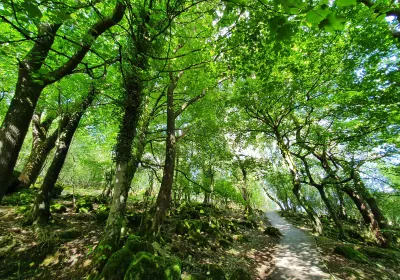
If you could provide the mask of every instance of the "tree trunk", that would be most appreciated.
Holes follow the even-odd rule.
[[[80,110],[72,114],[68,123],[65,128],[61,133],[58,141],[56,153],[50,166],[47,172],[40,190],[37,195],[31,215],[31,222],[40,226],[47,224],[50,217],[50,200],[52,191],[57,181],[63,166],[74,134],[79,124],[81,117],[89,106],[93,101],[96,93],[95,89],[91,86],[89,93],[83,102],[82,102]]]
[[[339,202],[339,218],[345,220],[348,218],[346,208],[344,199],[343,194],[343,192],[339,189],[341,188],[336,187],[336,191],[338,196]]]
[[[345,239],[345,233],[343,227],[343,226],[337,215],[335,210],[332,205],[325,192],[324,187],[323,188],[322,186],[317,188],[319,192],[321,197],[325,204],[330,214],[333,219],[336,226],[339,232],[339,238],[341,239]]]
[[[374,235],[374,236],[378,242],[382,247],[387,247],[388,243],[381,233],[379,225],[372,212],[369,208],[365,201],[362,197],[358,192],[347,185],[343,185],[345,186],[342,186],[342,190],[352,199],[363,218],[364,221],[367,227]]]
[[[109,215],[107,221],[105,230],[100,245],[106,245],[111,246],[111,252],[116,250],[119,246],[121,231],[125,218],[126,203],[131,183],[136,171],[141,155],[137,155],[132,160],[132,148],[134,140],[136,134],[136,130],[141,113],[142,99],[142,93],[141,84],[137,77],[132,75],[128,77],[125,83],[125,104],[124,115],[122,120],[115,150],[116,152],[116,166],[113,197]]]
[[[270,199],[275,203],[278,205],[281,210],[281,211],[285,211],[286,210],[283,205],[279,202],[279,200],[275,198],[268,192],[264,189],[264,191],[269,199]]]
[[[69,119],[68,115],[65,115],[62,119],[57,129],[50,136],[46,137],[45,135],[35,140],[36,137],[34,135],[34,140],[32,144],[32,149],[27,162],[24,167],[18,179],[19,183],[18,182],[17,190],[21,189],[28,188],[36,181],[50,152],[55,146],[58,135],[58,133],[62,131],[68,123]],[[41,124],[39,129],[37,124],[35,129],[33,129],[33,134],[37,134],[34,130],[44,129],[43,124]]]
[[[38,73],[47,57],[54,41],[55,35],[62,24],[58,24],[38,23],[38,35],[32,48],[25,57],[19,64],[19,70],[15,93],[0,129],[0,202],[6,192],[11,180],[12,173],[24,140],[38,100],[45,86],[49,85],[72,73],[73,71],[80,63],[91,48],[91,46],[101,34],[119,22],[122,18],[126,8],[124,4],[118,1],[111,17],[103,17],[88,29],[87,35],[82,42],[81,46],[69,60],[61,66],[43,76],[34,78]]]
[[[315,211],[304,198],[301,192],[301,184],[299,175],[294,161],[292,157],[288,148],[283,141],[278,131],[275,132],[277,138],[278,146],[279,147],[283,157],[289,168],[292,179],[293,186],[292,190],[299,204],[306,212],[311,222],[313,227],[313,231],[318,234],[322,234],[323,229],[322,224],[316,212]]]
[[[149,234],[158,234],[159,231],[170,205],[171,197],[171,193],[173,182],[174,170],[176,151],[175,121],[174,100],[174,91],[177,85],[178,80],[182,74],[182,72],[175,78],[170,71],[170,84],[168,88],[167,95],[167,125],[166,148],[166,155],[165,160],[162,180],[160,190],[157,197],[155,208],[155,212]]]
[[[355,171],[354,174],[354,184],[355,188],[362,196],[369,206],[375,218],[378,223],[380,228],[383,229],[387,228],[387,221],[384,215],[378,205],[376,199],[372,196],[370,192],[364,184],[359,174],[359,172]]]
[[[7,190],[18,156],[24,140],[38,100],[41,93],[44,88],[42,80],[34,80],[33,74],[40,69],[43,64],[54,41],[55,35],[60,25],[41,24],[38,31],[39,36],[34,45],[25,57],[19,64],[18,80],[16,85],[15,94],[13,98],[3,121],[0,131],[0,201]]]

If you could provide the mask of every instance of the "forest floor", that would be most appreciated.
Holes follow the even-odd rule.
[[[53,200],[52,219],[48,227],[37,232],[33,227],[24,224],[26,215],[34,198],[34,192],[30,190],[6,197],[0,206],[0,279],[83,279],[88,272],[92,250],[101,238],[108,212],[108,206],[98,199],[98,194],[92,194],[88,191],[76,189],[74,204],[70,193]],[[228,278],[236,268],[241,268],[249,272],[252,279],[265,279],[272,268],[272,256],[279,239],[263,233],[269,222],[260,210],[250,216],[243,215],[243,210],[218,208],[198,203],[185,203],[172,209],[163,229],[163,242],[159,243],[158,253],[174,256],[182,261],[182,279],[190,279],[189,275],[209,274],[210,264],[221,269]],[[124,240],[130,235],[138,232],[144,211],[148,208],[143,202],[128,200],[127,213],[127,230]]]
[[[346,279],[353,280],[359,279],[396,280],[400,279],[400,252],[397,248],[385,249],[377,247],[368,236],[368,234],[362,225],[354,221],[348,221],[343,223],[347,237],[346,241],[338,240],[338,231],[332,220],[326,218],[322,218],[324,232],[322,236],[314,236],[323,261],[329,273],[337,279]],[[312,228],[306,216],[302,214],[286,213],[279,212],[292,224],[299,228],[312,234]],[[355,250],[355,255],[347,258],[337,253],[335,253],[338,247],[341,248],[346,247],[350,247]]]

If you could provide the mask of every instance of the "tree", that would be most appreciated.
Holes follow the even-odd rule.
[[[87,33],[81,38],[80,42],[76,43],[79,46],[72,56],[68,58],[66,62],[56,65],[48,70],[46,67],[46,59],[53,50],[53,46],[57,33],[69,17],[69,12],[61,10],[60,14],[64,14],[64,19],[60,18],[56,18],[54,22],[40,21],[42,14],[41,9],[34,5],[27,5],[18,8],[21,13],[26,12],[33,18],[36,29],[36,35],[32,35],[23,27],[18,24],[18,14],[12,13],[13,9],[12,5],[8,4],[5,8],[9,10],[11,15],[15,15],[15,18],[11,19],[2,15],[0,16],[3,21],[19,32],[21,36],[27,40],[33,41],[33,46],[18,65],[19,69],[17,82],[14,96],[11,102],[0,129],[0,156],[2,159],[0,162],[0,173],[3,174],[0,180],[0,201],[9,186],[12,172],[15,166],[23,141],[25,137],[38,100],[43,89],[66,76],[72,74],[75,69],[82,61],[91,48],[96,39],[106,31],[118,23],[124,15],[125,7],[120,1],[117,1],[114,11],[110,17],[105,17],[101,16],[100,19],[87,29]],[[54,13],[54,10],[50,10],[49,13]],[[59,50],[54,52],[60,54]]]

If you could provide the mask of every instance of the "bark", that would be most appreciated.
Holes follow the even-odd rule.
[[[306,212],[311,222],[313,227],[313,231],[318,234],[322,234],[323,229],[322,224],[317,214],[313,208],[308,203],[304,198],[301,192],[301,183],[299,175],[297,168],[288,148],[283,141],[280,135],[279,131],[275,130],[275,134],[277,138],[278,146],[284,159],[287,164],[289,168],[292,179],[293,188],[293,192],[299,204]]]
[[[43,82],[39,80],[34,80],[32,74],[39,70],[42,66],[54,41],[55,35],[60,25],[40,24],[38,31],[39,38],[23,60],[19,64],[18,78],[14,97],[13,97],[0,129],[0,202],[10,183],[11,176],[14,168],[21,148],[27,132],[39,97],[44,87]]]
[[[69,119],[68,115],[65,115],[62,119],[57,129],[49,136],[44,135],[41,137],[37,137],[38,133],[34,132],[39,129],[44,131],[44,124],[33,124],[33,132],[34,136],[33,138],[32,149],[27,162],[24,167],[18,179],[18,183],[17,190],[27,188],[34,184],[43,168],[43,166],[48,156],[51,151],[55,146],[56,142],[59,132],[65,128],[68,123]]]
[[[41,93],[45,87],[55,82],[72,73],[75,68],[79,65],[97,38],[108,29],[118,23],[123,17],[125,11],[125,7],[119,0],[111,17],[104,17],[90,27],[82,43],[81,48],[63,65],[51,72],[38,78],[34,78],[38,71],[42,66],[54,42],[55,35],[62,24],[54,24],[42,23],[38,24],[38,39],[36,39],[33,47],[19,64],[19,70],[15,93],[0,129],[0,175],[0,202],[10,183],[12,173],[24,140],[38,100]]]
[[[363,218],[364,221],[367,227],[374,235],[379,244],[383,247],[387,247],[388,246],[388,242],[384,237],[381,232],[379,225],[372,212],[363,198],[357,191],[347,185],[343,185],[342,190],[352,199]]]
[[[314,180],[310,170],[309,165],[305,156],[295,155],[297,157],[301,159],[304,165],[305,171],[309,180],[309,184],[317,189],[330,215],[334,221],[335,224],[338,229],[339,233],[339,238],[341,239],[345,239],[345,234],[341,221],[340,221],[336,212],[330,201],[326,195],[325,190],[326,185],[327,187],[327,182],[318,183]],[[327,173],[330,174],[331,170],[327,162],[326,157],[326,153],[324,152],[322,156],[317,155],[317,157],[321,160],[322,166]]]
[[[330,201],[326,195],[325,191],[323,186],[317,188],[319,192],[321,197],[325,204],[338,230],[340,239],[345,239],[345,234],[342,223],[341,222],[339,219],[337,214]]]
[[[354,180],[353,178],[355,188],[362,196],[369,206],[371,210],[381,229],[384,229],[388,227],[386,218],[385,217],[378,205],[377,201],[376,200],[372,195],[363,182],[360,176],[358,171],[355,171],[354,174]]]
[[[64,164],[74,134],[84,113],[93,101],[96,94],[95,89],[91,86],[89,93],[82,103],[79,110],[71,115],[70,119],[64,130],[62,131],[58,140],[57,149],[54,157],[45,177],[39,192],[37,195],[31,215],[31,222],[40,226],[46,225],[50,217],[50,204],[51,194]]]
[[[139,162],[134,159],[132,162],[132,148],[134,141],[136,129],[141,112],[142,98],[142,89],[138,77],[130,77],[129,81],[125,81],[125,89],[126,93],[124,115],[121,124],[116,147],[116,166],[113,197],[112,202],[103,237],[99,245],[107,245],[112,247],[111,251],[115,251],[119,246],[120,237],[125,217],[126,203],[131,183],[136,171]],[[135,158],[140,159],[141,155]]]
[[[172,71],[170,74],[170,84],[167,91],[167,125],[166,148],[166,155],[164,165],[163,175],[160,190],[157,197],[155,208],[155,212],[149,234],[158,234],[161,224],[162,224],[170,205],[175,163],[176,149],[175,122],[176,117],[174,109],[174,91],[177,85],[178,80],[182,74],[182,72],[179,73],[177,77],[173,77]]]
[[[274,198],[268,191],[267,192],[265,188],[264,191],[269,199],[270,199],[275,203],[276,203],[281,210],[282,211],[286,211],[285,207],[281,204],[283,203],[280,203],[278,199]]]
[[[347,212],[343,195],[343,192],[337,186],[336,191],[338,196],[339,202],[339,218],[346,220],[348,218],[347,213]]]

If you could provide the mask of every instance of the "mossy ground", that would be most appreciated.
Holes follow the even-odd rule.
[[[23,192],[23,202],[19,197],[7,197],[0,206],[0,244],[7,252],[3,255],[0,251],[0,279],[84,279],[90,268],[91,253],[99,241],[106,222],[99,215],[104,216],[104,212],[108,211],[105,201],[98,199],[99,193],[87,189],[83,190],[76,188],[74,192],[76,201],[90,201],[92,207],[88,206],[88,211],[79,211],[79,206],[73,202],[71,189],[63,192],[62,196],[53,200],[53,204],[64,205],[67,211],[53,211],[51,221],[48,227],[38,233],[33,227],[24,225],[25,216],[34,198],[34,192]],[[173,208],[166,220],[162,232],[162,238],[153,247],[156,255],[167,255],[180,260],[182,276],[197,275],[197,279],[208,279],[204,268],[213,265],[220,266],[228,279],[239,266],[250,273],[251,279],[257,279],[261,264],[264,270],[271,267],[272,251],[278,240],[267,235],[263,232],[268,225],[261,212],[245,218],[241,209],[219,209],[208,205],[192,204]],[[138,234],[144,209],[143,204],[134,199],[129,199],[127,209],[128,216],[125,236],[121,241],[125,243],[130,234]],[[181,228],[182,223],[190,225]]]
[[[337,239],[338,233],[337,229],[332,220],[325,218],[321,219],[324,229],[323,235],[315,238],[325,264],[329,271],[338,279],[368,279],[396,280],[400,279],[400,250],[395,248],[389,249],[385,249],[377,247],[368,235],[363,225],[354,221],[344,221],[343,224],[347,237],[345,241]],[[285,213],[284,217],[294,225],[300,228],[311,232],[311,226],[305,215],[297,214],[289,214]],[[356,254],[351,254],[345,257],[346,253],[339,249],[334,248],[350,247],[356,250]]]

